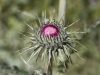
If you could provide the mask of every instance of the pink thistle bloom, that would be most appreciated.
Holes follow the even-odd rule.
[[[57,36],[59,33],[59,28],[56,26],[52,24],[46,24],[43,28],[42,26],[41,32],[44,36],[48,36],[53,37]]]

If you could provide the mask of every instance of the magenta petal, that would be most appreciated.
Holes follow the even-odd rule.
[[[59,30],[58,27],[52,24],[48,24],[46,25],[43,27],[42,27],[41,31],[44,36],[49,36],[54,37],[58,35],[59,34]]]

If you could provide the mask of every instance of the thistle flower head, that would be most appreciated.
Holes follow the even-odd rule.
[[[26,49],[21,53],[19,54],[21,54],[30,50],[34,50],[33,51],[29,58],[26,62],[28,63],[32,58],[34,58],[35,55],[37,55],[37,61],[39,57],[43,60],[45,61],[43,62],[47,61],[47,64],[49,64],[51,60],[51,57],[54,61],[59,60],[62,62],[65,60],[70,61],[68,62],[72,62],[71,59],[70,55],[70,51],[71,51],[75,52],[78,56],[80,55],[76,52],[78,52],[73,46],[69,40],[73,40],[73,38],[69,36],[71,35],[69,34],[76,33],[80,33],[78,32],[69,32],[67,31],[66,33],[66,29],[74,24],[75,23],[73,23],[66,27],[63,22],[63,21],[62,17],[58,22],[56,19],[52,18],[48,19],[46,17],[46,13],[43,17],[45,18],[41,20],[42,19],[38,18],[40,24],[37,30],[36,29],[31,27],[31,26],[27,24],[31,29],[32,29],[33,33],[31,33],[31,37],[27,37],[31,39],[30,43],[31,42],[32,44],[30,45],[32,46]]]

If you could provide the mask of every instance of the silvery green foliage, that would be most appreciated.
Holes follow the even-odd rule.
[[[0,65],[0,75],[32,75],[32,74],[26,71],[22,70],[21,70],[16,66],[11,67],[7,65]]]
[[[46,73],[43,73],[42,69],[37,69],[34,71],[34,75],[46,75]]]
[[[46,75],[46,74],[42,72],[42,69],[38,69],[34,70],[31,72],[25,71],[20,69],[16,66],[11,67],[5,64],[4,65],[0,65],[0,75]]]

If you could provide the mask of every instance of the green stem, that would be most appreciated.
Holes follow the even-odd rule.
[[[59,9],[58,14],[58,19],[59,21],[62,17],[63,20],[65,20],[65,15],[63,17],[64,12],[65,14],[66,5],[66,0],[59,0],[59,6],[58,11]]]
[[[53,57],[51,55],[50,62],[48,67],[48,71],[47,75],[52,75],[53,65]]]

